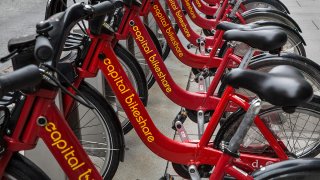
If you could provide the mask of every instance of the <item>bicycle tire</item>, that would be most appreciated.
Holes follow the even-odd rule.
[[[124,144],[123,135],[121,129],[121,125],[113,109],[102,96],[99,92],[98,92],[90,85],[85,82],[82,82],[78,89],[87,100],[94,106],[94,110],[91,111],[91,109],[84,106],[78,102],[74,102],[73,106],[68,115],[66,115],[66,119],[69,125],[79,140],[89,157],[94,163],[97,169],[104,178],[108,176],[108,179],[113,177],[118,167],[119,163],[123,156],[123,150]],[[95,144],[98,148],[92,148]],[[87,111],[83,109],[88,109]]]
[[[7,166],[4,173],[4,178],[7,179],[16,179],[33,180],[38,179],[45,180],[49,180],[50,178],[37,166],[31,161],[27,158],[18,153],[14,153]]]
[[[256,171],[251,174],[254,179],[257,180],[275,179],[282,180],[290,180],[294,179],[296,180],[300,179],[307,180],[315,180],[319,179],[320,173],[319,168],[320,170],[320,166],[319,159],[313,158],[307,158],[305,159],[294,159],[280,162],[269,165]]]

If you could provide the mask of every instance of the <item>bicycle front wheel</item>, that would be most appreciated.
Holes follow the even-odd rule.
[[[25,180],[34,180],[38,179],[45,180],[49,180],[50,178],[37,166],[27,158],[18,153],[15,153],[12,157],[5,170],[3,177],[3,179],[10,180],[24,179]]]
[[[91,160],[97,169],[103,177],[112,178],[117,170],[119,162],[122,149],[121,149],[123,141],[121,131],[121,126],[117,117],[113,109],[96,90],[86,83],[84,82],[79,86],[79,90],[85,97],[94,107],[94,109],[91,109],[75,101],[68,115],[66,115],[66,119],[69,125],[77,137]]]

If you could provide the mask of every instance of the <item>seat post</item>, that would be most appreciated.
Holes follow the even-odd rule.
[[[243,58],[239,66],[240,69],[245,69],[248,65],[250,61],[253,56],[255,49],[251,47],[249,49]]]

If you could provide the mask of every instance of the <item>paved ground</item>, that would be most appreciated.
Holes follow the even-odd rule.
[[[45,7],[45,0],[11,0],[7,1],[0,1],[0,55],[6,53],[6,43],[10,38],[27,33],[28,34],[34,32],[35,23],[43,19]],[[126,136],[126,153],[125,162],[121,163],[118,171],[114,179],[122,180],[127,179],[133,180],[137,179],[142,180],[159,179],[165,173],[167,165],[166,161],[159,158],[148,150],[142,143],[133,131]],[[281,0],[288,6],[292,16],[300,25],[303,31],[303,36],[308,44],[306,48],[308,57],[319,63],[320,41],[320,0]],[[169,137],[173,139],[174,133],[171,129],[171,122],[181,108],[177,106],[165,97],[156,84],[150,91],[150,96],[148,110],[155,123],[160,130]],[[188,81],[189,72],[189,68],[177,61],[171,54],[167,62],[168,67],[172,76],[181,87],[185,87]],[[48,165],[42,161],[48,162],[45,152],[38,150],[29,154],[46,172],[50,174],[53,179],[61,179],[63,176],[59,168],[52,165]],[[191,127],[195,127],[189,120],[186,126]],[[196,134],[194,129],[187,129],[189,133]],[[169,168],[169,172],[173,174],[175,173]]]

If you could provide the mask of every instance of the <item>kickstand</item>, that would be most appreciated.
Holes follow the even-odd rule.
[[[187,117],[187,114],[185,109],[183,108],[182,107],[180,111],[175,118],[172,123],[172,129],[176,131],[177,130],[175,126],[176,122],[178,121],[182,122],[180,123],[183,124]]]
[[[171,174],[166,173],[164,176],[159,179],[160,180],[174,180],[173,176],[169,175]]]

